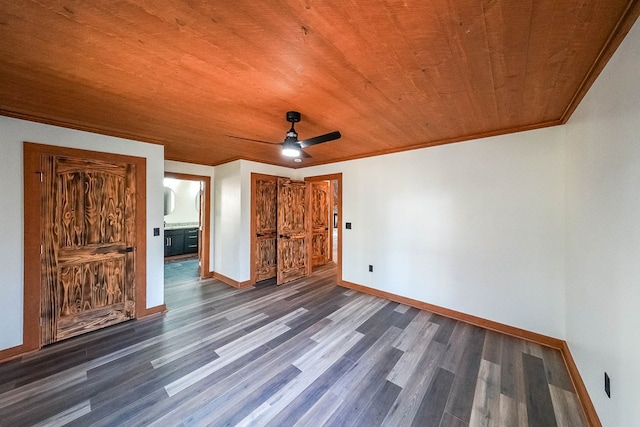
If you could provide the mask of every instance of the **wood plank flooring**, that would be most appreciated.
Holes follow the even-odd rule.
[[[337,286],[333,266],[322,267],[311,277],[279,287],[268,281],[239,291],[213,279],[200,281],[194,271],[193,261],[184,260],[166,264],[166,302],[170,312],[151,319],[132,321],[46,347],[38,353],[0,365],[0,426],[88,426],[216,426],[231,425],[282,426],[291,425],[314,426],[586,426],[586,422],[562,359],[558,351]]]

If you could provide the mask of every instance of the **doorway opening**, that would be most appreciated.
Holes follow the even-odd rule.
[[[164,237],[165,283],[197,277],[202,278],[210,277],[209,264],[210,230],[210,177],[204,176],[166,172],[164,180]]]
[[[311,271],[310,232],[310,217],[309,213],[310,195],[310,186],[308,182],[292,180],[288,178],[252,173],[251,198],[251,253],[250,266],[251,283],[264,282],[274,278],[276,284],[281,285],[309,275]]]
[[[329,187],[329,207],[330,217],[328,230],[329,246],[328,251],[329,261],[335,263],[336,267],[336,274],[339,284],[342,279],[342,265],[341,261],[342,257],[342,185],[342,173],[332,174],[308,177],[305,177],[304,180],[312,183],[326,183]]]
[[[279,197],[279,178],[275,176],[252,173],[251,195],[250,262],[250,284],[268,285],[276,283],[273,279],[281,268],[277,261],[283,257],[289,265],[300,259],[305,259],[306,275],[312,274],[313,268],[320,268],[328,263],[330,268],[335,264],[337,281],[342,281],[341,257],[342,251],[342,173],[304,178],[308,188],[306,205],[308,209],[295,210],[299,204],[294,197]],[[305,235],[307,243],[299,246],[302,250],[292,251],[280,246],[277,241],[292,240],[286,233],[287,229],[278,218],[283,217],[298,218],[300,213],[305,217],[305,230],[296,232],[298,236]]]

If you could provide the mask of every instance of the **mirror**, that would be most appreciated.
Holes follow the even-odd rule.
[[[175,207],[175,193],[172,189],[168,187],[164,187],[164,214],[165,216],[170,214],[174,211]]]

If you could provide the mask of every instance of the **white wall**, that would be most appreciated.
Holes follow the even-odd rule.
[[[637,426],[640,419],[640,288],[640,83],[640,26],[636,24],[590,90],[566,126],[567,157],[567,341],[602,422],[606,426]],[[604,394],[603,379],[605,370],[611,376],[612,399]]]
[[[221,165],[215,167],[215,180],[213,184],[214,194],[212,210],[214,218],[214,262],[212,266],[212,270],[236,281],[242,281],[241,271],[243,263],[248,263],[248,258],[241,253],[242,206],[241,199],[241,172],[240,161],[236,161]]]
[[[180,173],[210,177],[211,182],[210,183],[209,196],[211,203],[209,237],[210,244],[209,259],[209,266],[210,271],[215,271],[214,268],[215,247],[214,240],[215,232],[214,228],[215,224],[214,219],[215,211],[214,204],[214,178],[215,168],[212,166],[208,166],[188,163],[165,160],[164,165],[166,172]]]
[[[564,159],[561,128],[557,127],[316,167],[302,169],[296,172],[301,177],[343,172],[343,222],[352,222],[352,230],[343,230],[343,279],[352,282],[540,333],[560,338],[565,336],[564,251]],[[368,272],[368,264],[374,265],[374,273]]]
[[[162,237],[153,237],[153,227],[162,227],[163,219],[163,188],[162,184],[164,148],[160,146],[29,122],[0,116],[0,207],[3,241],[0,247],[0,323],[0,350],[13,347],[22,344],[24,250],[23,249],[23,207],[23,141],[143,157],[147,159],[147,308],[164,304],[163,280],[163,246]]]

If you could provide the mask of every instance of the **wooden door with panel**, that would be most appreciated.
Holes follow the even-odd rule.
[[[278,216],[277,228],[278,232],[277,255],[277,283],[280,285],[309,275],[311,271],[310,252],[309,202],[310,190],[309,183],[302,181],[295,181],[285,178],[278,178],[277,208]]]
[[[311,230],[312,266],[314,267],[327,264],[330,257],[330,234],[331,230],[330,223],[330,181],[315,181],[311,183]]]
[[[40,189],[43,211],[42,221],[41,296],[41,345],[45,345],[130,319],[135,318],[135,185],[136,173],[134,164],[83,159],[64,156],[42,155],[43,184]]]
[[[254,182],[255,212],[255,275],[254,280],[257,282],[271,278],[276,277],[277,273],[277,236],[276,232],[277,226],[277,177],[273,176],[262,176],[254,178]]]

